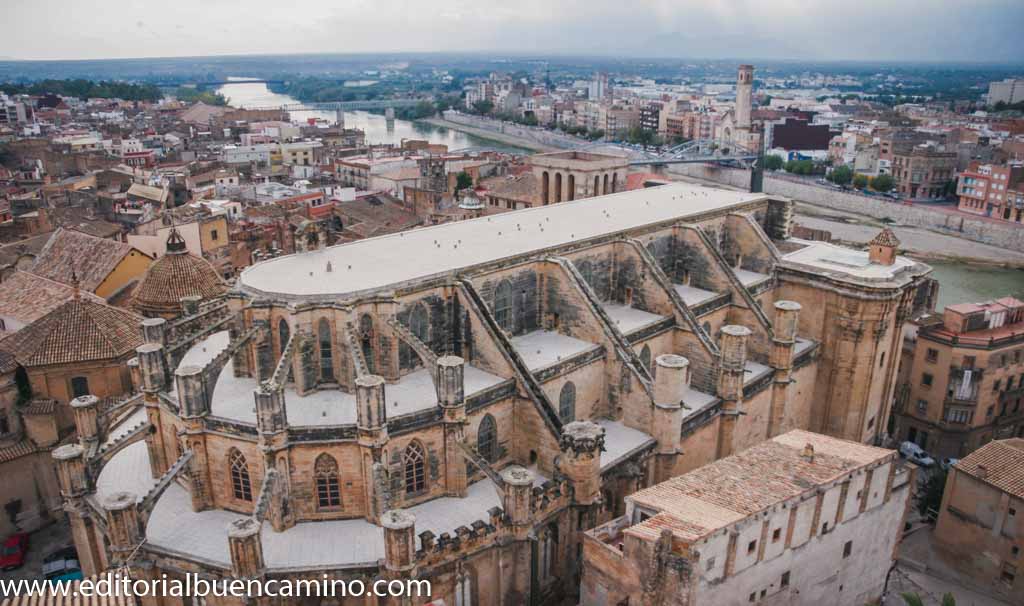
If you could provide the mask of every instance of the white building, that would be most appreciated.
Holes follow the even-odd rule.
[[[1024,79],[1006,79],[999,82],[993,82],[989,83],[988,102],[992,105],[1001,102],[1008,104],[1014,104],[1024,101]]]
[[[855,606],[878,602],[901,535],[913,483],[913,468],[901,466],[896,452],[796,429],[690,472],[627,496],[625,515],[585,533],[580,604],[587,606],[615,606],[631,596],[644,596],[635,603],[680,606],[776,604]]]

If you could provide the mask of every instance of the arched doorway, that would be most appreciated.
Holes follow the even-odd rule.
[[[548,205],[550,201],[550,177],[548,172],[544,171],[542,174],[542,201],[543,205]]]
[[[575,177],[572,173],[568,177],[568,185],[567,200],[571,201],[575,199]]]
[[[554,202],[558,203],[562,201],[562,177],[561,173],[555,173],[555,183]]]

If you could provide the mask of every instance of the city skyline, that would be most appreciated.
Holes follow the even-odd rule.
[[[186,0],[177,4],[173,17],[155,14],[150,3],[134,0],[114,5],[91,1],[42,0],[34,3],[17,0],[8,9],[8,19],[0,28],[0,60],[104,59],[275,54],[413,52],[496,52],[500,53],[642,57],[799,59],[827,61],[1014,62],[1024,53],[1024,39],[1013,34],[1017,23],[1024,22],[1024,5],[1007,0],[987,0],[980,2],[944,2],[940,11],[932,1],[912,0],[893,5],[877,0],[859,3],[853,13],[847,3],[790,1],[765,5],[746,1],[701,3],[652,0],[627,5],[610,1],[545,3],[531,0],[511,6],[496,3],[455,0],[408,5],[403,2],[306,2],[300,8],[262,0],[248,3],[243,13],[234,2]],[[31,19],[39,11],[65,16],[60,20]],[[118,31],[117,37],[102,36],[101,31]],[[68,21],[78,24],[72,31],[63,26]]]

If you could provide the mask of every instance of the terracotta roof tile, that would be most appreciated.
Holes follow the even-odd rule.
[[[791,498],[796,497],[818,486],[835,480],[856,469],[894,455],[892,451],[799,430],[795,430],[761,443],[741,452],[634,493],[629,498],[638,506],[656,511],[659,515],[672,517],[683,531],[675,536],[692,541],[693,536],[700,537]],[[806,445],[813,447],[813,458],[804,455]],[[656,532],[648,527],[637,532]],[[695,535],[701,527],[707,532]]]
[[[956,469],[1020,499],[1024,499],[1024,438],[1013,438],[993,441],[974,451],[955,465]]]
[[[868,243],[871,245],[877,245],[898,248],[900,244],[900,242],[893,231],[889,228],[885,228]]]
[[[74,296],[74,287],[28,272],[18,270],[0,284],[0,314],[26,325],[49,313]],[[99,298],[85,292],[82,296],[100,302]]]
[[[133,308],[142,313],[180,313],[180,301],[182,297],[197,296],[204,300],[222,295],[227,288],[216,270],[208,261],[184,252],[169,252],[151,265],[133,293]]]
[[[36,366],[116,359],[132,351],[142,343],[139,326],[143,318],[128,310],[113,307],[84,298],[74,298],[0,342],[0,347],[12,353],[23,366]]]
[[[94,236],[73,230],[61,228],[57,230],[44,247],[30,271],[46,278],[69,285],[73,283],[73,275],[77,278],[82,288],[93,293],[124,258],[135,248],[128,244]]]
[[[4,448],[0,448],[0,463],[5,463],[21,457],[35,453],[37,449],[35,445],[28,439],[25,439],[13,445]]]

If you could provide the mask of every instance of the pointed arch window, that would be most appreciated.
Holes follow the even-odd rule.
[[[640,354],[640,359],[641,363],[648,372],[649,373],[653,372],[651,364],[651,351],[649,345],[644,345]]]
[[[586,283],[592,288],[594,287],[593,282],[593,271],[592,262],[585,260],[577,264],[578,271]]]
[[[539,571],[540,581],[545,584],[553,580],[558,560],[558,527],[553,522],[541,531],[541,548],[540,559],[541,559]]]
[[[360,337],[360,344],[367,367],[367,372],[371,374],[375,373],[375,364],[373,347],[374,329],[373,319],[369,314],[365,314],[360,317],[359,329]]]
[[[571,381],[564,383],[559,395],[559,416],[563,424],[575,421],[576,386]]]
[[[429,344],[429,317],[426,307],[421,303],[417,303],[413,308],[410,315],[409,324],[410,332],[425,344]]]
[[[290,337],[290,329],[286,320],[282,318],[279,321],[278,327],[279,337],[279,345],[282,355]]]
[[[494,309],[495,320],[499,326],[503,330],[508,333],[514,333],[513,314],[513,310],[512,305],[513,301],[512,284],[507,280],[503,280],[497,286],[495,290]]]
[[[336,508],[341,506],[340,486],[338,466],[337,461],[327,453],[320,455],[316,460],[314,466],[314,472],[317,494],[317,500],[319,508]]]
[[[455,593],[455,606],[474,606],[473,593],[473,588],[475,584],[475,575],[473,570],[468,567],[464,567],[458,574],[456,578]]]
[[[415,441],[408,445],[403,454],[404,473],[406,494],[415,494],[421,492],[425,489],[425,453],[422,445],[419,442]]]
[[[242,453],[236,449],[230,449],[228,456],[229,466],[233,492],[234,497],[239,500],[252,501],[252,491],[249,471],[246,459]]]
[[[498,447],[497,428],[496,423],[492,415],[486,414],[481,421],[477,433],[477,449],[480,455],[487,461],[492,463],[498,459]]]
[[[320,363],[321,380],[327,382],[332,382],[335,378],[333,364],[333,360],[332,337],[330,323],[326,318],[321,318],[318,323],[318,340]]]

